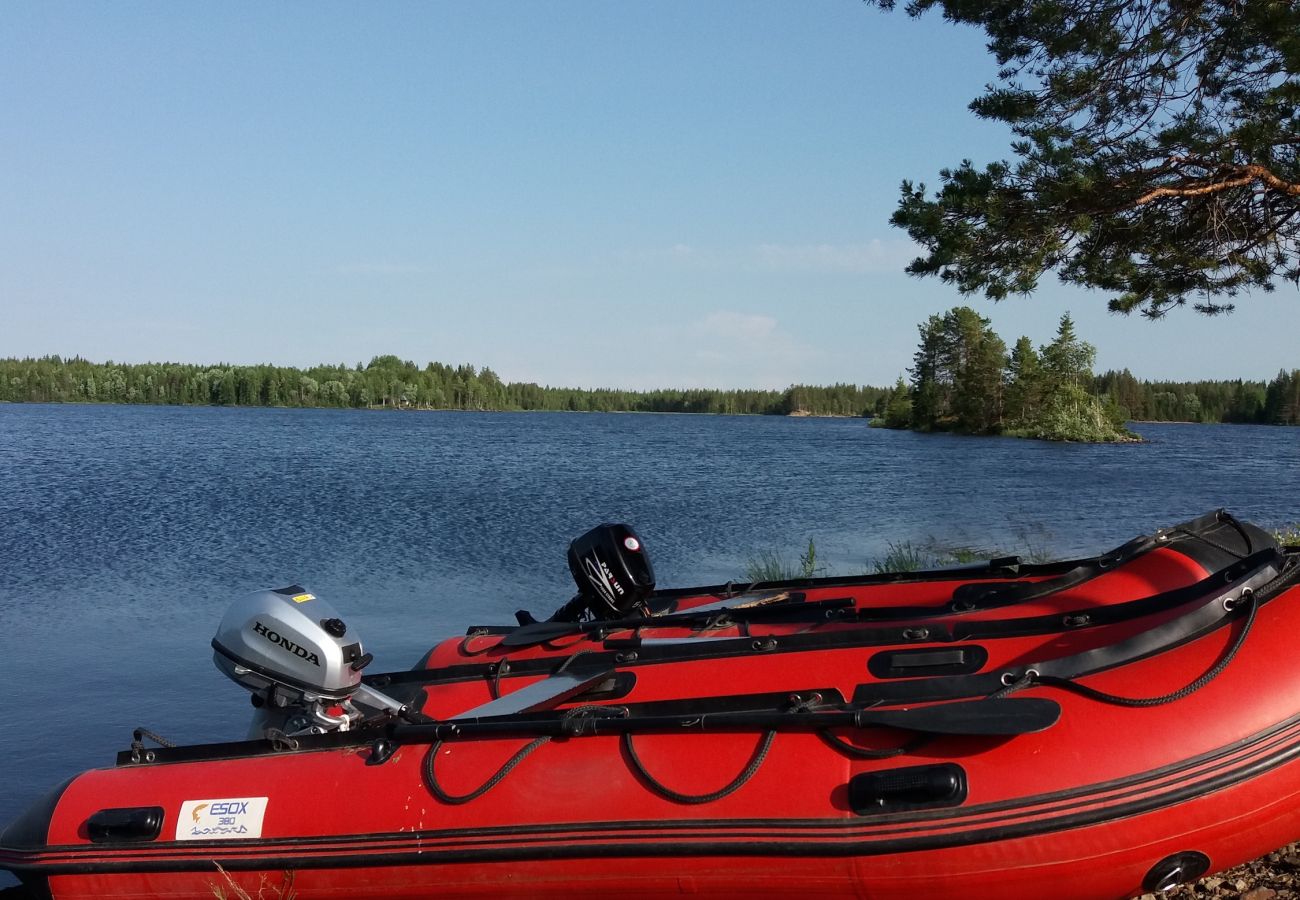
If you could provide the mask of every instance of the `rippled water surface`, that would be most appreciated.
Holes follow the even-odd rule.
[[[0,406],[0,673],[9,687],[0,750],[10,775],[0,783],[0,823],[58,780],[87,767],[110,764],[138,724],[186,741],[242,736],[249,708],[246,695],[213,668],[209,642],[226,604],[242,591],[296,582],[309,586],[340,608],[378,658],[373,669],[407,667],[433,642],[474,622],[505,621],[521,606],[547,613],[570,595],[564,552],[569,540],[600,521],[631,521],[646,541],[662,586],[715,582],[738,576],[755,552],[777,548],[793,559],[812,536],[823,562],[839,575],[863,571],[895,541],[932,539],[1009,551],[1047,548],[1059,555],[1091,553],[1220,505],[1265,525],[1300,520],[1300,430],[1249,426],[1138,425],[1149,444],[1118,446],[1058,445],[1008,439],[929,436],[870,429],[863,420],[606,414],[487,414],[85,406]]]

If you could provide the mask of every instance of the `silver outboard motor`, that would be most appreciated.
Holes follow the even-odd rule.
[[[364,651],[359,637],[352,632],[329,604],[298,584],[282,588],[253,592],[235,601],[227,611],[212,642],[215,665],[231,679],[252,692],[253,705],[258,709],[249,737],[260,738],[275,732],[290,735],[347,731],[364,717],[353,702],[403,716],[408,711],[402,704],[363,684],[361,671],[373,658]]]

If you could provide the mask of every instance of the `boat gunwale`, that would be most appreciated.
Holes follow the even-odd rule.
[[[214,862],[229,870],[318,869],[565,858],[601,855],[632,857],[681,856],[866,856],[942,849],[1051,834],[1150,813],[1235,787],[1300,759],[1300,713],[1269,728],[1185,760],[1097,784],[964,808],[874,817],[844,817],[824,819],[760,819],[638,820],[501,826],[270,839],[52,845],[35,851],[0,847],[0,869],[43,876],[108,873],[211,871]],[[611,834],[619,831],[657,835],[725,829],[729,831],[710,840],[611,841]],[[961,820],[997,813],[1007,820],[1020,809],[1021,819],[960,828]],[[1133,798],[1117,805],[1086,798],[1108,793]],[[1157,792],[1128,790],[1156,780],[1167,782],[1168,789]],[[891,837],[890,825],[922,831],[935,833]],[[280,849],[307,848],[304,854],[272,856]],[[1206,777],[1187,782],[1185,774],[1199,768]],[[576,838],[583,833],[603,840],[602,844]],[[98,853],[106,857],[98,861],[77,860]],[[807,838],[810,831],[835,832]],[[310,853],[312,847],[331,850],[327,853]],[[510,847],[489,846],[509,841]]]

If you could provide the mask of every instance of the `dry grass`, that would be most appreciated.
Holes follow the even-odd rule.
[[[281,884],[273,884],[265,873],[260,875],[256,894],[251,894],[242,886],[219,864],[214,863],[225,884],[210,883],[209,887],[216,900],[294,900],[296,894],[293,889],[294,872],[286,870],[282,875]]]

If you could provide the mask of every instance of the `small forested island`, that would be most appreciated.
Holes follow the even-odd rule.
[[[1140,440],[1124,424],[1129,420],[1247,422],[1287,424],[1300,423],[1300,371],[1282,372],[1271,382],[1207,382],[1184,384],[1140,382],[1126,370],[1094,377],[1095,348],[1077,337],[1071,317],[1063,314],[1054,340],[1036,350],[1028,337],[1021,337],[1008,355],[1004,341],[992,330],[990,321],[968,307],[957,307],[942,315],[934,315],[919,326],[921,338],[908,383],[901,377],[884,401],[883,414],[872,423],[885,428],[1012,436],[1061,441],[1120,442]]]
[[[942,315],[934,315],[919,326],[921,341],[914,358],[910,389],[900,378],[879,422],[882,427],[923,431],[949,431],[967,434],[998,434],[1059,441],[1116,442],[1140,440],[1123,425],[1128,415],[1113,400],[1090,393],[1095,348],[1077,338],[1070,315],[1062,316],[1055,340],[1036,351],[1028,337],[1021,337],[1009,356],[1004,341],[992,330],[990,321],[968,307],[957,307]]]

